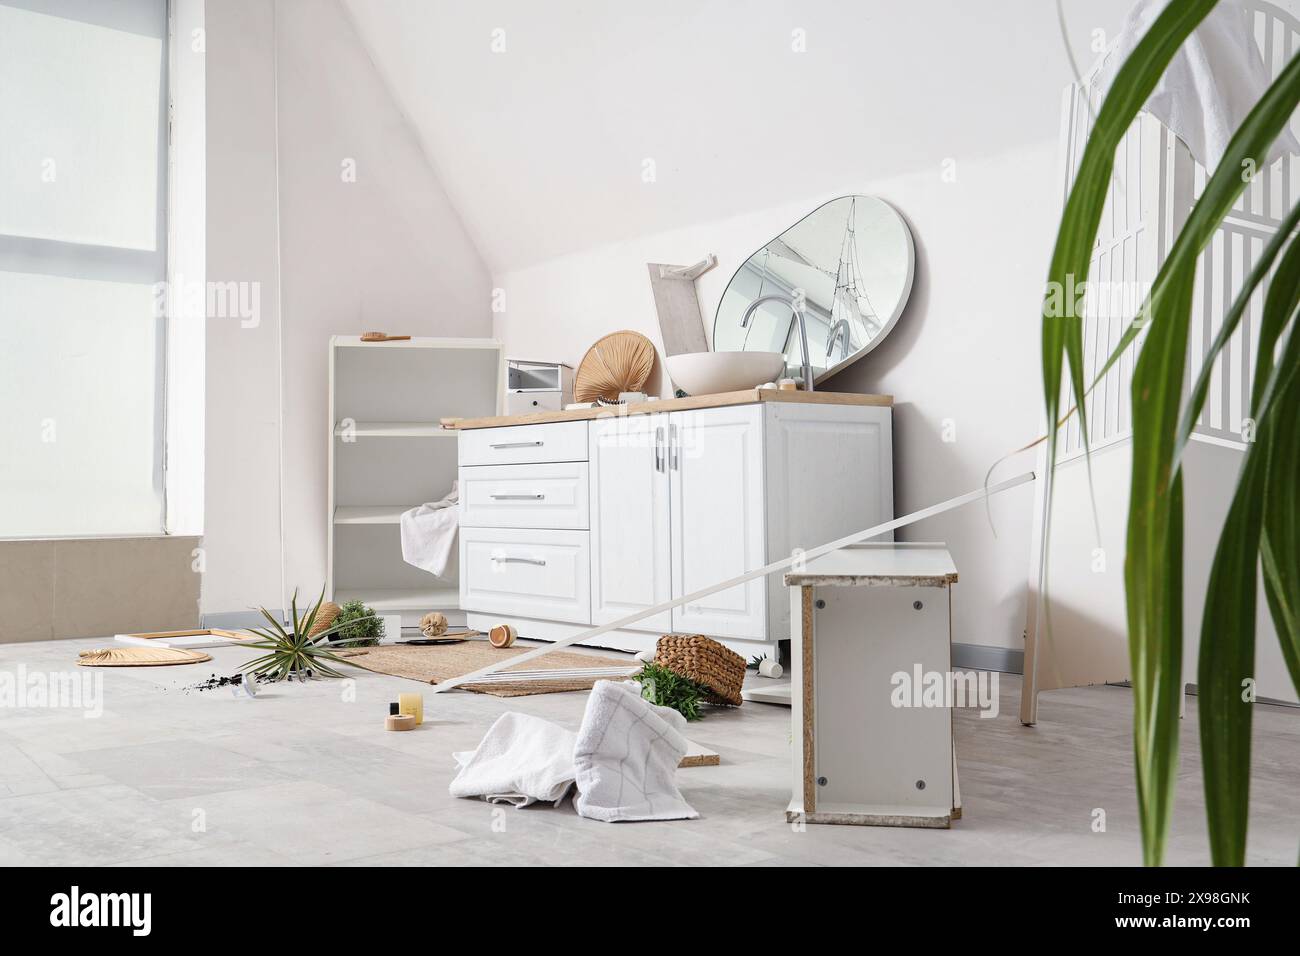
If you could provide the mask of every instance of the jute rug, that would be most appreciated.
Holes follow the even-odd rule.
[[[527,647],[495,648],[485,641],[470,640],[464,643],[432,646],[388,645],[338,651],[338,655],[350,664],[374,672],[434,684],[472,672],[506,658],[518,656],[533,648]],[[577,678],[572,680],[552,680],[460,685],[460,689],[502,697],[590,690],[598,678]],[[528,671],[618,666],[626,662],[635,665],[629,658],[613,658],[563,651],[556,651],[516,667]]]

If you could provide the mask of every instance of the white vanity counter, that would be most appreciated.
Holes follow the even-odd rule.
[[[747,390],[720,395],[649,402],[618,410],[596,409],[467,420],[459,423],[461,605],[472,628],[511,622],[522,636],[552,641],[656,605],[791,554],[892,518],[892,400],[889,396]],[[789,606],[780,582],[759,579],[600,637],[599,644],[631,651],[651,648],[661,633],[706,633],[741,653],[775,655],[777,641],[789,636]]]

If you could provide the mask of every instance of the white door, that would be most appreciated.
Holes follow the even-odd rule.
[[[671,413],[669,417],[669,470],[671,489],[673,595],[674,599],[766,564],[763,480],[763,407],[756,404]],[[766,581],[760,578],[673,610],[673,631],[752,640],[767,640],[766,613]]]
[[[666,413],[605,418],[589,422],[592,623],[601,625],[671,599],[669,489],[666,441],[668,422]],[[630,629],[666,633],[672,630],[671,612],[666,611],[632,625]]]

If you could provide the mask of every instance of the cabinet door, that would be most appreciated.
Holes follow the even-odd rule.
[[[671,488],[673,592],[676,598],[766,564],[763,488],[763,406],[753,405],[670,413],[669,471]],[[674,631],[743,639],[766,640],[766,581],[762,577],[673,610]]]
[[[590,422],[589,437],[592,623],[601,625],[671,599],[669,495],[666,446],[668,417],[662,413],[597,419]],[[671,613],[666,611],[633,625],[629,629],[668,633],[672,628]]]

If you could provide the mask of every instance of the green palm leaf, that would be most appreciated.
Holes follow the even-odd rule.
[[[1084,400],[1082,317],[1069,307],[1060,315],[1060,302],[1073,303],[1075,289],[1084,288],[1089,274],[1091,253],[1106,200],[1116,149],[1182,42],[1213,7],[1216,0],[1185,0],[1168,6],[1122,65],[1091,130],[1063,215],[1050,266],[1042,316],[1042,364],[1044,395],[1049,426],[1060,418],[1061,383],[1065,357],[1069,358],[1071,385],[1086,450],[1088,430]],[[1048,474],[1054,471],[1056,456],[1056,429],[1048,427]]]
[[[1150,298],[1150,330],[1137,362],[1132,383],[1133,427],[1133,458],[1125,568],[1130,654],[1135,701],[1135,745],[1146,862],[1160,863],[1172,805],[1176,773],[1182,658],[1182,527],[1181,476],[1175,469],[1192,293],[1197,257],[1246,184],[1240,172],[1247,160],[1258,162],[1300,101],[1300,58],[1292,61],[1242,124],[1192,212],[1158,276]],[[1219,804],[1208,808],[1211,831],[1232,826],[1244,810]],[[1223,649],[1224,663],[1243,660],[1244,651]],[[1232,747],[1249,749],[1248,722],[1245,736],[1234,739]],[[1249,640],[1253,656],[1253,625],[1249,635],[1239,634],[1233,640]],[[1240,735],[1243,725],[1229,721],[1231,732]],[[1249,535],[1236,541],[1237,547],[1249,545]],[[1251,513],[1244,511],[1238,520],[1248,521]],[[1211,640],[1229,639],[1217,632]]]
[[[1199,380],[1179,424],[1195,261],[1244,187],[1243,163],[1257,164],[1300,99],[1300,62],[1291,62],[1267,92],[1234,137],[1158,275],[1145,310],[1151,327],[1137,362],[1132,386],[1134,455],[1125,569],[1126,596],[1135,711],[1134,737],[1145,861],[1159,864],[1172,807],[1177,758],[1182,649],[1182,481],[1177,465],[1182,444],[1204,401],[1205,387]],[[1121,70],[1091,134],[1063,219],[1048,281],[1063,283],[1085,272],[1117,143],[1166,64],[1169,56],[1212,5],[1187,2],[1168,6]],[[1215,748],[1205,767],[1211,831],[1222,831],[1213,847],[1216,860],[1231,860],[1244,845],[1245,787],[1211,787],[1211,767],[1249,768],[1249,718],[1239,705],[1226,712],[1227,688],[1253,668],[1253,588],[1249,601],[1207,604],[1207,627],[1201,665],[1213,671],[1203,708],[1223,721],[1206,745]],[[1260,521],[1277,528],[1276,546],[1264,543],[1267,584],[1276,616],[1289,621],[1283,646],[1290,644],[1288,660],[1300,658],[1293,607],[1285,600],[1297,587],[1296,559],[1276,556],[1295,541],[1295,470],[1289,487],[1282,485],[1281,454],[1269,454],[1266,447],[1247,474],[1216,557],[1216,573],[1236,590],[1254,570]],[[1049,421],[1058,421],[1062,352],[1071,359],[1073,391],[1085,445],[1088,441],[1081,373],[1075,371],[1076,342],[1081,347],[1081,319],[1052,322],[1045,306],[1043,352],[1044,385]],[[1296,222],[1292,213],[1229,312],[1227,324],[1234,325]],[[1265,517],[1259,504],[1261,488],[1271,488],[1290,519]],[[1134,322],[1098,375],[1100,379],[1141,331]],[[1207,370],[1232,330],[1227,327],[1206,359]],[[1048,438],[1049,481],[1055,462],[1055,427]],[[1222,620],[1234,620],[1233,635],[1225,640]],[[1239,626],[1249,614],[1250,629]]]
[[[1248,446],[1241,476],[1217,549],[1207,589],[1198,672],[1198,706],[1212,859],[1216,865],[1244,866],[1249,802],[1250,742],[1253,695],[1245,689],[1254,676],[1257,570],[1269,461],[1284,416],[1264,412],[1254,442]],[[1292,334],[1281,369],[1294,369],[1300,361],[1300,337]]]
[[[1300,691],[1300,542],[1300,437],[1300,388],[1291,385],[1272,413],[1275,417],[1270,426],[1274,433],[1267,465],[1264,494],[1265,506],[1260,552],[1267,601],[1293,685]]]

